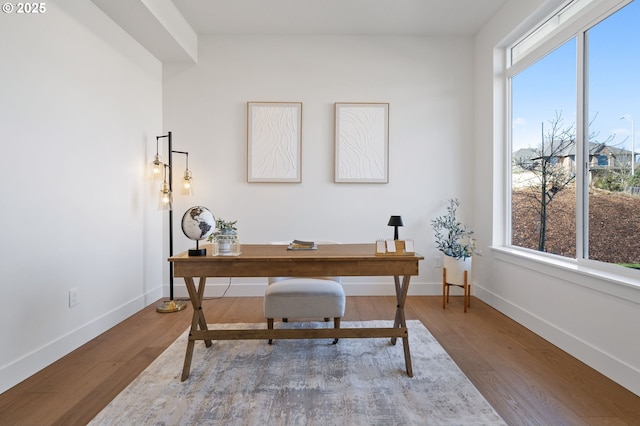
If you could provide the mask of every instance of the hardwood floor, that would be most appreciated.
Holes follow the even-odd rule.
[[[463,314],[462,297],[452,297],[448,309],[442,310],[440,297],[409,296],[406,305],[407,319],[418,319],[426,326],[490,403],[510,425],[640,425],[640,397],[628,391],[475,298],[468,313]],[[157,313],[153,304],[11,389],[0,395],[0,425],[84,425],[124,388],[189,326],[192,312],[190,307],[178,313],[164,314]],[[205,301],[203,308],[208,322],[262,322],[262,298],[226,298]],[[344,321],[394,318],[395,300],[391,297],[348,297]]]

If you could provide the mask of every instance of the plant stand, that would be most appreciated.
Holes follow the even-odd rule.
[[[463,289],[463,295],[464,311],[466,314],[468,306],[470,308],[470,301],[471,285],[468,279],[469,271],[471,268],[471,257],[465,260],[455,259],[445,256],[442,279],[443,287],[443,309],[445,309],[449,299],[450,287],[453,286],[459,287]],[[449,277],[447,274],[447,268],[449,268]]]

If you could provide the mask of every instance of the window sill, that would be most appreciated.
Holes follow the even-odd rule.
[[[609,295],[640,304],[640,271],[632,269],[590,261],[579,261],[545,253],[513,247],[491,247],[495,259],[529,269],[555,278],[560,279]]]

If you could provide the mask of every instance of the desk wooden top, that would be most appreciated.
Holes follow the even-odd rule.
[[[174,264],[174,273],[176,277],[194,276],[226,277],[304,276],[373,276],[418,275],[418,262],[424,258],[419,254],[393,255],[375,255],[375,244],[340,244],[318,245],[318,250],[287,250],[287,246],[266,244],[261,245],[245,244],[241,245],[241,254],[237,256],[210,256],[211,245],[201,246],[207,249],[207,256],[189,256],[187,251],[167,259]]]
[[[184,260],[195,261],[212,261],[212,259],[223,261],[232,261],[238,258],[242,258],[246,260],[262,260],[266,258],[273,259],[305,258],[323,260],[328,258],[335,259],[339,258],[350,259],[365,259],[385,257],[375,254],[375,244],[320,244],[316,250],[288,250],[287,245],[265,244],[245,244],[241,245],[241,254],[238,256],[224,255],[210,256],[211,244],[203,245],[200,248],[206,248],[207,252],[207,256],[189,256],[187,251],[169,258],[169,261],[180,261]],[[422,261],[423,257],[418,254],[406,254],[404,255],[396,254],[392,257],[414,258],[419,257]]]

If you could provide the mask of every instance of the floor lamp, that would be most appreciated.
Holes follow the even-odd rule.
[[[158,176],[163,175],[163,183],[161,187],[159,204],[158,208],[162,210],[168,210],[169,220],[169,257],[173,256],[173,208],[172,204],[173,200],[173,154],[182,154],[186,155],[186,167],[183,179],[183,193],[187,195],[191,195],[192,183],[192,178],[191,173],[188,168],[188,152],[180,151],[174,151],[172,147],[172,133],[169,132],[165,135],[156,137],[156,154],[151,164],[154,175]],[[174,301],[174,272],[173,263],[169,261],[169,279],[170,295],[168,300],[157,306],[157,311],[164,313],[176,312],[182,310],[187,306],[186,301]],[[168,164],[163,163],[158,151],[159,140],[163,138],[167,138],[168,152]]]

